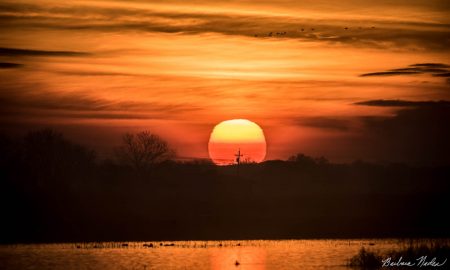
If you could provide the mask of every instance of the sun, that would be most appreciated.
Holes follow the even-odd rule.
[[[218,165],[225,165],[234,164],[236,161],[236,155],[239,151],[242,156],[240,159],[241,162],[259,162],[263,161],[266,155],[266,142],[263,130],[260,126],[253,122],[245,119],[233,119],[221,122],[215,126],[211,133],[208,146],[209,155],[213,162]]]

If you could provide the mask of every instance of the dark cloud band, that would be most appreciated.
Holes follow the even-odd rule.
[[[90,54],[91,53],[72,51],[57,51],[37,50],[29,49],[7,48],[0,48],[0,56],[59,56],[72,57],[89,56]]]
[[[414,75],[425,74],[429,74],[436,77],[449,77],[448,75],[450,72],[450,66],[446,64],[440,63],[417,63],[419,64],[414,64],[407,66],[409,67],[393,69],[385,71],[377,72],[365,73],[358,76],[363,77],[368,77],[385,76]]]
[[[373,100],[365,101],[354,103],[356,105],[372,106],[381,107],[435,107],[450,106],[450,101],[441,100],[439,101],[418,101],[396,100],[387,100],[381,99],[379,100]]]
[[[4,62],[0,62],[0,69],[4,69],[19,68],[25,66],[22,64],[16,63]]]

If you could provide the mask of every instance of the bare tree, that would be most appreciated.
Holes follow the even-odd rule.
[[[137,170],[141,172],[150,170],[155,165],[171,159],[174,155],[174,151],[170,149],[168,143],[158,136],[147,131],[143,131],[135,134],[127,133],[123,136],[122,145],[118,147],[116,153],[121,161]]]
[[[76,179],[82,171],[91,170],[95,163],[95,152],[83,146],[68,140],[60,132],[50,129],[39,130],[28,132],[20,145],[21,157],[26,170],[33,177],[30,177],[35,183],[40,184],[51,181],[55,181],[55,183],[62,183],[71,179]]]

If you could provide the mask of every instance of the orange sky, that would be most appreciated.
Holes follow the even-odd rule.
[[[208,157],[208,139],[213,127],[222,120],[242,118],[254,121],[263,128],[268,145],[266,159],[285,158],[298,152],[314,155],[323,155],[335,160],[352,160],[356,158],[383,158],[373,151],[351,146],[356,142],[366,143],[366,134],[372,134],[367,119],[396,118],[399,110],[422,105],[354,104],[372,100],[430,101],[449,100],[450,91],[449,74],[450,21],[448,1],[374,1],[352,0],[342,4],[335,1],[257,1],[200,1],[106,1],[63,2],[59,1],[1,1],[0,6],[0,99],[2,103],[0,121],[2,130],[6,132],[51,126],[63,131],[68,137],[97,148],[102,153],[119,142],[121,133],[148,129],[167,139],[180,157]]]

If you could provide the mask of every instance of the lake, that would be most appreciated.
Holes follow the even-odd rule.
[[[93,243],[41,244],[0,245],[0,269],[37,269],[41,270],[50,269],[62,270],[75,269],[139,269],[143,270],[156,269],[176,269],[221,270],[230,269],[237,270],[288,269],[349,269],[345,266],[348,259],[359,252],[361,246],[371,250],[384,251],[393,249],[403,244],[402,240],[392,239],[350,239],[346,240],[260,240],[238,241],[183,241],[161,242],[115,242]]]

